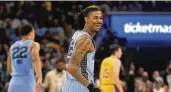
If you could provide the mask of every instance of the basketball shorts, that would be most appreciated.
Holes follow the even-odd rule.
[[[115,85],[101,85],[101,91],[104,92],[120,92],[118,87]]]
[[[8,92],[35,92],[35,82],[34,77],[30,76],[13,76],[10,81],[9,85]]]
[[[73,79],[67,79],[65,84],[62,90],[62,92],[89,92],[88,88],[83,85],[79,82]]]

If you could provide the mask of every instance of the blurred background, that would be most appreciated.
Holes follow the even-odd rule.
[[[73,33],[76,31],[76,26],[74,20],[78,13],[87,6],[95,4],[102,8],[104,15],[104,23],[100,31],[94,38],[96,42],[97,47],[95,63],[95,76],[96,86],[99,86],[99,81],[98,77],[99,75],[100,65],[102,61],[105,57],[110,56],[110,51],[109,47],[113,44],[118,44],[122,46],[123,51],[122,62],[123,66],[122,67],[121,78],[125,92],[162,92],[163,86],[165,82],[165,75],[167,70],[170,70],[171,62],[170,64],[171,56],[171,2],[169,1],[98,1],[95,0],[91,1],[38,1],[16,1],[18,2],[10,1],[0,1],[0,92],[7,92],[8,84],[11,77],[6,70],[6,64],[7,54],[10,46],[16,41],[21,39],[19,29],[21,25],[30,23],[34,26],[36,33],[36,41],[41,44],[41,49],[40,53],[42,64],[42,68],[44,85],[41,92],[61,92],[60,90],[65,82],[65,70],[64,70],[67,52],[69,43]],[[62,73],[57,74],[53,71],[57,70]]]

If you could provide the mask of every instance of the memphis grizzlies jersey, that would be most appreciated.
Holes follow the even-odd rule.
[[[95,52],[95,48],[94,50],[94,51],[86,54],[80,64],[78,70],[79,68],[79,70],[85,78],[89,80],[89,82],[94,83],[94,62]],[[75,47],[77,41],[81,36],[86,35],[90,37],[90,39],[92,39],[92,43],[94,44],[94,49],[95,47],[95,44],[93,40],[87,32],[79,30],[75,32],[70,43],[69,50],[68,50],[66,66],[66,68],[68,64],[72,55],[72,53]],[[67,74],[67,78],[70,79],[75,79],[71,74],[70,75],[68,71]]]
[[[30,48],[33,41],[31,40],[20,41],[22,40],[16,42],[11,46],[10,50],[11,54],[10,52],[11,57],[12,71],[12,75],[34,75],[33,65],[32,64],[32,60]]]

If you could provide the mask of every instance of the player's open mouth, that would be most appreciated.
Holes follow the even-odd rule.
[[[102,27],[99,25],[98,25],[94,25],[98,28]]]

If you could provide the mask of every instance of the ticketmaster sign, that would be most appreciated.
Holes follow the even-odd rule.
[[[160,45],[164,44],[168,45],[170,44],[171,46],[171,14],[113,14],[111,17],[111,24],[112,30],[116,32],[119,37],[126,38],[128,42],[128,45],[141,45],[145,46],[152,45],[156,45],[160,44]]]
[[[135,33],[148,34],[154,34],[152,33],[163,34],[161,33],[165,34],[169,33],[170,35],[171,31],[171,25],[156,25],[151,23],[142,25],[142,23],[141,25],[139,21],[135,24],[131,23],[133,22],[127,23],[125,23],[124,26],[124,33],[129,34],[127,33],[137,34]]]

